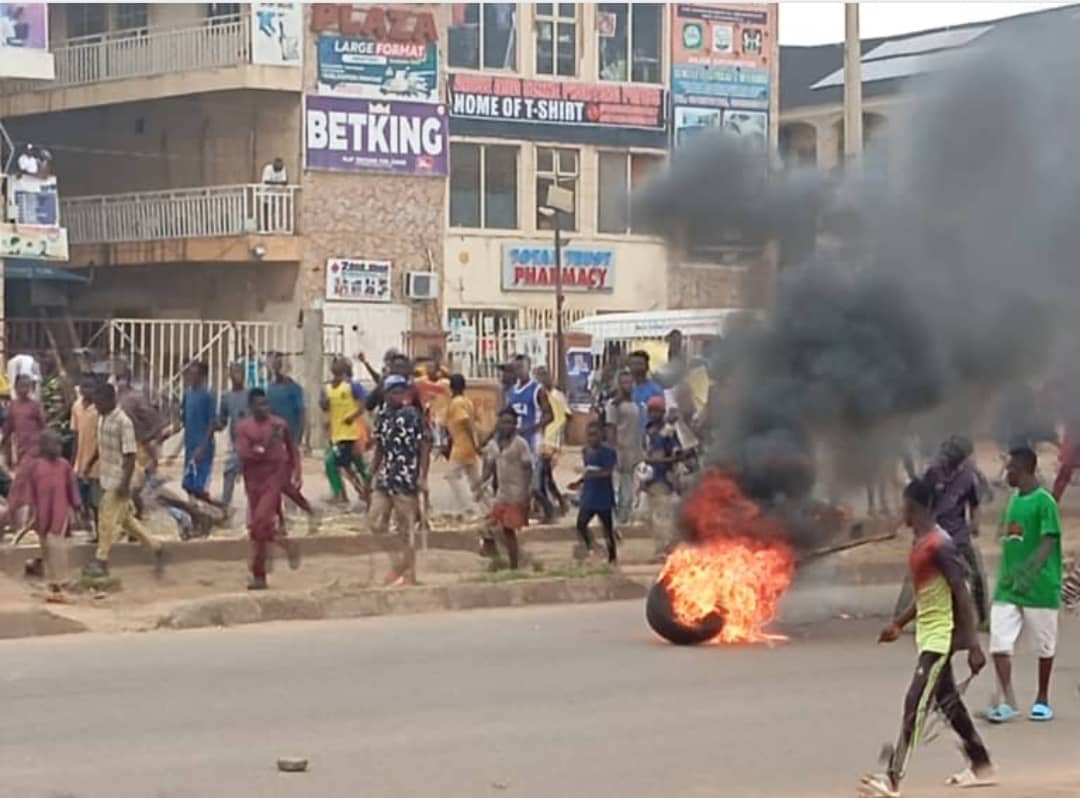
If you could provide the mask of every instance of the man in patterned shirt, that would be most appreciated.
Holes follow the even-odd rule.
[[[133,423],[124,411],[118,407],[115,387],[107,382],[96,387],[95,402],[99,415],[98,447],[100,468],[100,482],[103,493],[99,508],[98,541],[95,559],[86,566],[84,574],[91,577],[108,576],[108,560],[112,545],[124,533],[131,535],[154,554],[156,570],[160,573],[164,563],[164,549],[161,541],[148,534],[136,517],[132,497],[132,490],[136,461],[137,444]]]
[[[373,468],[375,479],[369,513],[371,530],[378,535],[388,532],[391,513],[395,516],[403,550],[387,579],[388,584],[400,585],[416,583],[414,539],[419,510],[419,496],[426,488],[430,456],[430,442],[424,432],[424,420],[420,409],[404,402],[409,382],[404,376],[388,375],[382,385],[385,402],[376,415],[373,434],[375,449]]]

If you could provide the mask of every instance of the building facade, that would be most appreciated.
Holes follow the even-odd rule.
[[[56,78],[51,81],[5,81],[0,88],[0,116],[15,140],[45,145],[53,155],[70,242],[70,266],[89,281],[66,294],[66,314],[78,317],[201,318],[290,321],[317,307],[351,353],[405,346],[417,352],[447,346],[482,357],[485,339],[515,330],[551,328],[554,314],[554,225],[560,226],[565,321],[598,312],[757,304],[761,292],[746,276],[750,268],[773,257],[764,246],[688,255],[641,231],[633,213],[630,193],[664,165],[671,148],[701,127],[724,126],[776,146],[776,5],[467,3],[374,5],[275,3],[235,4],[53,4],[47,11]],[[569,213],[547,207],[552,186],[570,199]],[[41,307],[7,307],[8,315],[40,313]]]

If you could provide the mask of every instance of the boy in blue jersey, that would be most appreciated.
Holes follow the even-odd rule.
[[[522,354],[514,358],[518,382],[508,391],[508,404],[518,417],[518,435],[524,439],[534,457],[532,489],[532,499],[540,508],[545,522],[550,523],[554,520],[554,509],[550,501],[541,489],[540,446],[543,431],[552,421],[554,416],[547,393],[541,384],[531,376],[530,360]]]

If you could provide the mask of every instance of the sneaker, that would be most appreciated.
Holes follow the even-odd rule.
[[[253,577],[249,582],[247,586],[247,590],[258,591],[266,590],[268,586],[265,579],[255,578]]]
[[[898,788],[894,788],[890,778],[884,774],[867,774],[862,778],[858,792],[859,798],[900,798],[901,793]]]

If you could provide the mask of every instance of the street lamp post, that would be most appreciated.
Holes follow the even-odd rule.
[[[561,251],[563,243],[561,236],[561,213],[572,213],[574,208],[574,196],[572,191],[552,184],[548,189],[547,204],[539,209],[541,214],[552,219],[554,235],[555,295],[555,342],[556,358],[554,376],[556,386],[565,392],[564,377],[565,353],[565,344],[562,313],[564,301]]]

